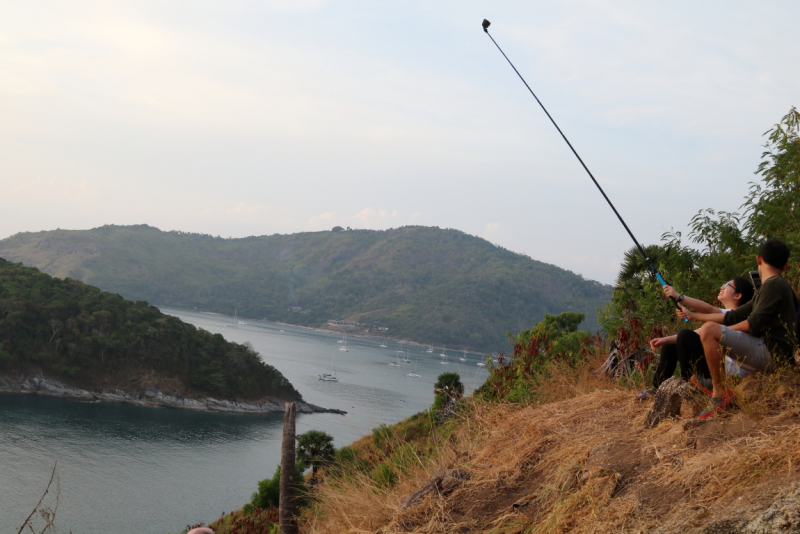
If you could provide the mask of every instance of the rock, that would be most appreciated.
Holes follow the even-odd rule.
[[[713,522],[702,530],[702,534],[776,534],[780,533],[791,534],[800,534],[800,484],[795,483],[783,497],[778,497],[769,508],[750,521],[740,518],[729,518]]]
[[[700,406],[695,393],[695,388],[679,377],[672,377],[662,383],[657,390],[652,408],[645,418],[645,426],[651,428],[656,426],[662,421],[666,419],[680,416],[683,404],[688,403]]]
[[[230,413],[250,413],[254,414],[283,413],[284,401],[278,399],[256,403],[215,399],[211,397],[204,398],[189,398],[166,394],[157,388],[140,388],[133,392],[128,392],[113,388],[103,388],[98,391],[87,391],[44,376],[14,377],[0,375],[0,393],[11,393],[34,394],[86,401],[118,402],[143,406],[164,407],[202,411],[212,411]],[[297,404],[297,411],[301,413],[332,413],[346,415],[346,411],[324,408],[300,401]]]

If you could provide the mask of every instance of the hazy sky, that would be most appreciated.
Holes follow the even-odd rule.
[[[228,237],[329,229],[335,225],[379,229],[415,224],[455,228],[603,282],[612,282],[630,239],[541,110],[481,29],[482,18],[492,20],[491,32],[543,101],[642,242],[657,243],[665,230],[682,230],[701,208],[738,210],[761,156],[762,134],[800,100],[800,45],[796,28],[800,2],[704,1],[412,1],[236,0],[59,2],[0,1],[0,239],[21,231],[85,229],[106,224],[143,224]]]

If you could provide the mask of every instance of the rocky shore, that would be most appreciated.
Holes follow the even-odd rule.
[[[238,401],[221,400],[210,397],[202,398],[193,398],[168,395],[155,388],[139,388],[132,392],[116,389],[104,388],[98,391],[87,391],[41,375],[23,376],[0,375],[0,393],[27,394],[35,394],[88,402],[120,402],[142,406],[159,407],[217,412],[258,414],[283,413],[285,401],[276,399],[259,403],[250,403]],[[346,415],[346,411],[322,408],[299,400],[296,405],[298,413],[332,413]]]

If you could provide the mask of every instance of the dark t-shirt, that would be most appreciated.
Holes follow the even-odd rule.
[[[771,353],[778,363],[790,360],[794,354],[796,310],[795,304],[796,298],[791,286],[781,276],[774,276],[765,281],[756,295],[750,302],[725,314],[722,324],[728,326],[735,325],[747,319],[749,326],[749,334],[758,337],[764,338]]]

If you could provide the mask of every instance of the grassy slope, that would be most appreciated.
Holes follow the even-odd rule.
[[[354,444],[363,456],[393,464],[399,480],[390,488],[378,486],[367,476],[355,475],[320,486],[317,505],[304,513],[302,531],[308,534],[372,532],[391,533],[443,533],[482,532],[494,534],[584,532],[700,532],[713,522],[733,518],[749,519],[763,512],[779,495],[787,493],[796,479],[800,457],[800,401],[794,376],[764,380],[760,393],[741,394],[743,408],[699,425],[686,423],[691,414],[647,430],[642,423],[651,404],[634,400],[635,390],[597,379],[591,372],[600,361],[593,361],[581,369],[566,370],[542,385],[551,401],[541,405],[517,405],[474,402],[459,418],[421,438],[407,440],[409,421],[395,425],[394,453],[388,457],[364,439]],[[408,497],[433,479],[454,470],[468,474],[468,480],[444,480],[440,488],[409,507],[403,505]],[[401,460],[396,452],[409,445],[416,453]]]
[[[0,242],[0,257],[23,262],[59,277],[74,277],[131,299],[230,314],[237,308],[239,315],[313,326],[324,324],[328,319],[348,319],[389,327],[391,335],[411,337],[419,341],[488,350],[505,349],[504,333],[530,327],[548,313],[575,311],[587,313],[586,329],[596,329],[595,310],[609,298],[611,288],[564,270],[500,248],[484,240],[458,231],[424,227],[407,227],[385,231],[322,232],[229,239],[161,231],[145,225],[127,227],[107,226],[87,231],[56,231],[18,234]],[[307,316],[288,310],[293,305],[312,310]]]

